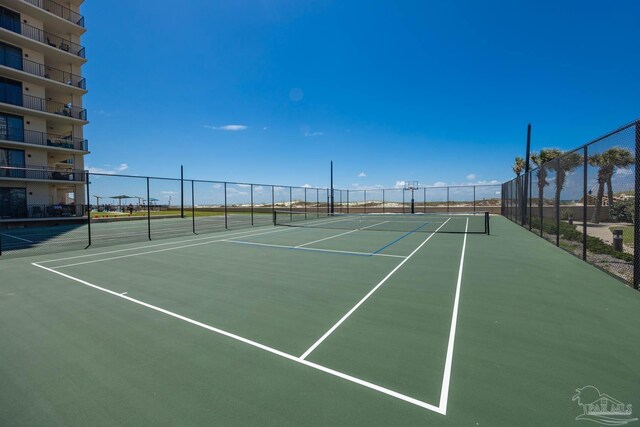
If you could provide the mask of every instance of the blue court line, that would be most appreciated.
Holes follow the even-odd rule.
[[[410,231],[402,236],[382,247],[374,252],[372,252],[370,256],[374,255],[379,253],[385,249],[391,246],[417,231],[419,230],[428,224],[428,222],[425,222],[425,223],[415,229]]]

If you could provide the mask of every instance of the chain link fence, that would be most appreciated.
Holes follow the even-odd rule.
[[[637,167],[640,143],[640,120],[626,125],[579,148],[569,151],[548,150],[541,152],[539,158],[547,158],[546,162],[529,172],[528,176],[522,175],[502,185],[502,214],[508,218],[574,255],[604,270],[637,288],[640,280],[638,269],[639,260],[636,256],[636,246],[638,239],[638,207],[636,193],[639,183]]]

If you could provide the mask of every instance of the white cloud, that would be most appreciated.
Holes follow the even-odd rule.
[[[405,184],[405,181],[396,181],[395,185],[393,186],[396,188],[404,188]]]
[[[312,188],[312,186],[310,184],[306,183],[301,187],[306,188]]]
[[[358,177],[365,177],[367,176],[365,172],[360,172],[358,175]]]
[[[432,185],[435,187],[443,187],[447,186],[447,183],[445,182],[439,181],[435,183]]]
[[[305,137],[309,137],[322,136],[323,134],[323,132],[305,132],[304,135]]]
[[[472,173],[471,173],[466,176],[466,179],[471,181],[476,179],[476,175]]]
[[[231,125],[218,126],[206,125],[202,126],[207,129],[215,130],[234,131],[240,131],[245,130],[249,127],[245,125],[229,124]]]
[[[98,174],[104,174],[113,175],[126,170],[130,167],[126,163],[122,163],[114,168],[110,165],[104,165],[104,167],[88,167],[87,169],[89,173]]]

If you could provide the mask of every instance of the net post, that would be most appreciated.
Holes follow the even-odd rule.
[[[92,242],[91,225],[91,220],[90,197],[90,175],[89,171],[85,171],[86,183],[86,194],[87,200],[85,204],[87,207],[87,223],[88,239],[88,243],[87,248],[91,246]]]
[[[276,212],[274,209],[272,212],[272,221],[274,226],[276,226]]]
[[[228,216],[227,197],[227,182],[224,182],[224,215],[225,229],[228,229]]]
[[[149,177],[146,177],[147,203],[147,221],[148,235],[148,239],[151,240],[151,228],[150,207],[150,181]]]
[[[191,183],[191,187],[192,205],[192,230],[193,234],[197,234],[196,231],[195,210],[195,195],[194,182],[192,179]]]
[[[485,222],[486,234],[489,235],[490,235],[490,216],[488,211],[486,211],[485,214]]]
[[[411,213],[414,214],[415,214],[415,202],[414,191],[415,191],[412,187],[411,192]]]
[[[634,289],[639,289],[640,283],[640,260],[639,256],[640,248],[640,203],[638,197],[638,193],[640,190],[640,170],[639,166],[640,152],[640,121],[637,121],[635,125],[635,183],[634,206],[634,266],[633,285]]]

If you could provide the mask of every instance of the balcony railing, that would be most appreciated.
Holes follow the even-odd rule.
[[[29,204],[23,203],[10,206],[10,208],[0,213],[0,217],[4,219],[50,218],[71,217],[81,217],[86,215],[88,205],[64,204],[56,204],[52,205],[48,204]]]
[[[59,135],[30,130],[26,130],[21,128],[0,127],[0,140],[24,143],[43,146],[88,151],[88,141],[85,139]]]
[[[23,94],[22,96],[18,95],[13,97],[5,97],[5,99],[0,98],[0,102],[11,104],[34,110],[60,115],[86,121],[87,119],[87,110],[77,106],[74,106],[69,103],[65,104],[55,101],[45,99]]]
[[[71,22],[84,28],[84,17],[77,13],[64,6],[57,3],[51,0],[24,0],[28,3],[45,10],[51,13]]]
[[[33,40],[43,43],[78,56],[85,59],[85,48],[67,39],[61,37],[24,23],[19,22],[6,16],[0,16],[0,27],[4,28],[22,35]]]
[[[4,178],[27,179],[39,180],[60,181],[71,182],[69,181],[80,182],[86,182],[85,172],[81,170],[63,169],[58,169],[50,167],[8,164],[4,163],[0,163],[0,179]]]
[[[0,64],[12,68],[23,71],[30,74],[49,79],[82,89],[86,89],[86,79],[80,76],[61,70],[47,66],[43,64],[22,58],[16,55],[7,55],[7,56],[4,62]]]

